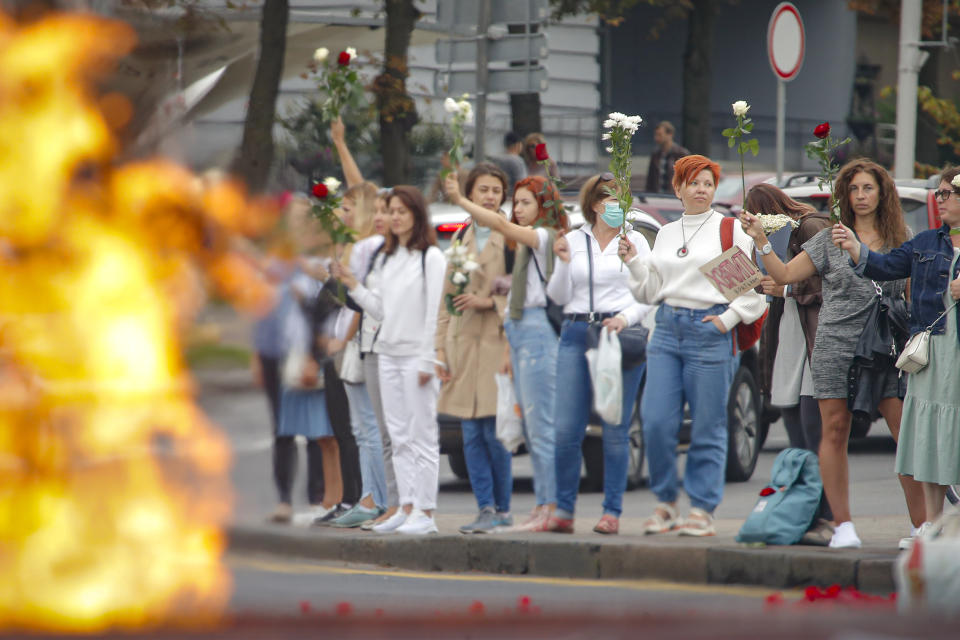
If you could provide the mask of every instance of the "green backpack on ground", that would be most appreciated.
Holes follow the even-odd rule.
[[[810,527],[817,512],[823,489],[817,456],[810,451],[797,448],[787,448],[780,452],[775,460],[771,473],[771,483],[761,490],[759,499],[737,535],[736,540],[743,543],[764,543],[770,545],[795,545]]]

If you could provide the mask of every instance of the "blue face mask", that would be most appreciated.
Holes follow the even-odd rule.
[[[619,203],[606,203],[604,212],[601,215],[601,219],[609,226],[613,228],[619,228],[623,223],[623,213]]]

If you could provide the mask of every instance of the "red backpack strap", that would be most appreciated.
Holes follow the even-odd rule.
[[[736,220],[732,217],[723,217],[720,225],[721,247],[721,251],[724,252],[733,247],[733,235],[734,229],[733,225]],[[737,325],[732,332],[732,342],[733,354],[735,355],[738,350],[738,334],[740,325]]]
[[[733,239],[735,218],[731,217],[724,217],[721,221],[720,229],[721,241],[721,252],[726,251],[733,247]]]

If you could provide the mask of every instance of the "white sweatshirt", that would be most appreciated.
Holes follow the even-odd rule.
[[[398,247],[392,255],[381,253],[377,258],[373,269],[376,283],[371,290],[359,283],[351,292],[353,299],[371,316],[382,323],[372,350],[376,353],[401,357],[420,356],[420,372],[433,373],[436,362],[434,344],[438,313],[446,268],[446,261],[441,251],[433,245],[427,249],[424,263],[420,251],[409,251],[404,247]]]
[[[703,214],[684,215],[678,220],[663,226],[658,233],[652,253],[646,257],[640,254],[628,264],[631,275],[630,287],[637,300],[653,304],[664,302],[672,306],[694,309],[705,309],[717,304],[726,304],[727,300],[708,280],[698,268],[721,254],[720,223],[724,215],[711,209]],[[734,300],[719,317],[728,331],[741,322],[751,323],[760,318],[768,306],[763,297],[752,289]],[[753,257],[754,241],[742,230],[740,223],[734,223],[733,242],[749,257]],[[684,242],[685,235],[689,254],[682,258],[676,254]]]

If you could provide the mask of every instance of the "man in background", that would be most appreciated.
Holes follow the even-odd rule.
[[[651,156],[646,179],[645,192],[654,192],[673,193],[672,181],[674,173],[674,164],[679,158],[691,154],[688,150],[674,142],[675,127],[668,121],[661,121],[655,129],[653,137],[656,148]]]
[[[512,193],[513,187],[516,183],[527,176],[527,168],[522,156],[523,148],[523,141],[514,131],[508,131],[504,137],[504,155],[493,158],[493,161],[506,173],[508,180],[508,196]]]

